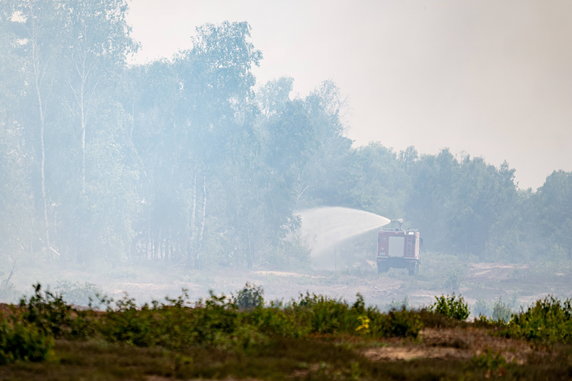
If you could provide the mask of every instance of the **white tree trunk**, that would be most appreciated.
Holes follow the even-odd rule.
[[[198,241],[199,243],[197,253],[197,262],[200,262],[200,258],[202,246],[204,235],[206,223],[206,217],[207,197],[206,176],[203,175],[203,195],[202,210],[201,223],[199,237]]]
[[[85,194],[86,188],[86,122],[84,96],[84,77],[82,80],[80,87],[80,113],[81,135],[81,148],[82,152],[81,175],[81,185],[82,193]]]
[[[40,86],[41,78],[41,66],[37,43],[36,31],[34,27],[32,34],[32,61],[34,80],[34,84],[38,106],[38,110],[40,123],[40,177],[41,199],[43,213],[44,235],[44,243],[47,250],[51,249],[50,231],[49,228],[48,211],[46,185],[46,165],[45,128],[45,113],[42,94]]]
[[[197,175],[195,171],[193,182],[193,192],[192,199],[191,216],[189,230],[189,259],[190,261],[195,254],[195,249],[196,245],[194,244],[196,227],[197,197]]]

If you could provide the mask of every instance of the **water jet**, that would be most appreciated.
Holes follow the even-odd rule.
[[[371,257],[372,261],[375,257],[375,246],[371,249],[371,242],[375,243],[375,233],[372,240],[368,238],[358,239],[370,232],[375,232],[380,228],[390,223],[390,219],[367,211],[343,207],[319,207],[297,211],[295,214],[301,219],[300,234],[301,241],[310,249],[312,262],[315,267],[330,269],[340,269],[356,260],[356,257],[365,254],[365,258]]]

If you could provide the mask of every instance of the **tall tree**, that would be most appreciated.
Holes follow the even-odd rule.
[[[570,233],[572,230],[572,173],[563,171],[555,171],[548,177],[545,182],[531,198],[531,204],[534,209],[534,219],[529,221],[529,231],[533,237],[540,242],[544,243],[540,249],[544,252],[538,253],[542,256],[561,256],[570,259],[572,256],[572,237]]]
[[[93,112],[94,102],[98,95],[96,90],[103,88],[119,80],[125,65],[126,56],[136,50],[136,45],[129,36],[130,29],[126,22],[126,15],[127,5],[125,0],[62,0],[57,10],[61,13],[63,36],[66,44],[64,54],[60,59],[67,63],[65,81],[72,93],[71,101],[72,109],[77,116],[81,139],[81,189],[84,194],[86,190],[86,150],[88,126],[90,116]]]
[[[57,253],[51,243],[51,229],[49,215],[49,199],[47,183],[48,173],[47,130],[53,115],[54,95],[54,83],[56,83],[56,58],[61,54],[61,45],[58,44],[60,33],[58,26],[57,10],[53,1],[30,0],[25,2],[15,2],[11,19],[14,28],[17,32],[12,43],[12,48],[24,57],[23,61],[25,70],[21,85],[23,92],[22,96],[28,100],[31,113],[27,112],[20,116],[20,120],[26,127],[28,136],[33,136],[37,148],[36,153],[38,157],[39,193],[40,206],[43,223],[43,248],[52,254]]]
[[[20,254],[30,254],[36,246],[34,238],[37,234],[31,185],[29,181],[33,164],[32,159],[32,153],[26,143],[23,125],[19,118],[19,112],[23,106],[22,98],[24,91],[21,85],[23,81],[21,68],[24,63],[23,56],[16,47],[26,43],[18,38],[19,29],[23,21],[15,13],[15,3],[7,1],[0,4],[0,140],[0,261],[6,264],[17,259]]]

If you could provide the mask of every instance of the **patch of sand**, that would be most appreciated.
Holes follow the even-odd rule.
[[[438,348],[416,347],[399,347],[387,346],[389,347],[371,348],[363,352],[364,356],[371,360],[409,360],[421,358],[469,358],[470,356],[466,350],[462,350],[455,348]]]
[[[304,274],[291,272],[277,271],[254,271],[253,274],[263,275],[267,276],[267,275],[283,277],[305,278],[309,278],[316,279],[325,278],[325,276],[321,276]]]
[[[420,332],[421,342],[407,343],[399,342],[382,347],[370,348],[363,351],[363,355],[372,360],[409,360],[421,358],[427,358],[431,359],[438,358],[442,359],[453,358],[466,359],[490,351],[501,354],[509,362],[520,364],[525,363],[528,356],[533,350],[529,343],[519,340],[514,340],[492,336],[482,329],[476,328],[442,328],[438,329],[428,328]]]

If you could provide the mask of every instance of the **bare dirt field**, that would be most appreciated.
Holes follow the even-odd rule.
[[[72,302],[80,304],[87,301],[89,295],[98,292],[117,298],[127,294],[141,303],[167,296],[174,297],[180,295],[183,289],[187,290],[192,299],[204,298],[211,291],[228,295],[238,290],[248,282],[263,288],[265,299],[286,301],[306,292],[320,294],[352,301],[357,293],[364,296],[367,304],[385,308],[404,304],[415,307],[431,304],[435,296],[454,293],[463,295],[471,306],[479,300],[491,303],[500,299],[516,310],[548,294],[563,297],[572,297],[572,265],[568,263],[549,265],[472,262],[464,263],[457,257],[427,254],[422,263],[420,273],[416,276],[409,276],[404,270],[394,269],[382,275],[377,274],[372,261],[334,271],[319,271],[310,267],[291,269],[285,271],[269,268],[248,269],[226,268],[215,270],[188,270],[181,266],[161,263],[92,268],[88,270],[80,268],[64,268],[54,264],[44,264],[40,269],[29,266],[17,266],[10,281],[10,292],[5,292],[1,301],[7,302],[14,301],[23,293],[30,293],[32,283],[39,282],[65,294],[69,294]]]

